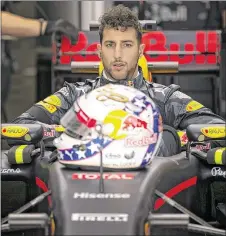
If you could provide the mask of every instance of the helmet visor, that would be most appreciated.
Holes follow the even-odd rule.
[[[86,136],[91,132],[90,128],[92,128],[96,126],[96,120],[89,117],[79,106],[77,102],[76,101],[73,105],[61,119],[60,123],[65,129],[65,133],[66,133],[72,137],[74,138],[81,139]]]

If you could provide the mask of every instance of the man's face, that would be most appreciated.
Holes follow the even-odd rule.
[[[103,34],[103,39],[101,45],[97,46],[101,54],[101,59],[103,63],[106,74],[111,78],[116,80],[131,79],[137,76],[138,70],[138,62],[139,58],[143,53],[144,45],[139,44],[137,39],[136,30],[133,28],[128,28],[125,30],[119,29],[119,30],[111,28],[105,28]]]

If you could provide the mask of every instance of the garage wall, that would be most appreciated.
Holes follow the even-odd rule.
[[[36,101],[37,96],[36,93],[36,85],[37,77],[36,79],[37,70],[36,66],[37,62],[37,53],[38,49],[49,51],[51,46],[51,37],[44,36],[38,38],[20,39],[12,42],[12,53],[16,59],[19,69],[12,77],[12,84],[7,103],[6,102],[5,108],[8,118],[8,120],[12,120],[31,107]],[[49,20],[56,20],[60,18],[66,19],[78,27],[80,23],[80,9],[78,1],[36,1],[21,1],[12,5],[12,12],[16,14],[24,17],[35,18],[44,18],[43,15],[37,9],[36,3],[38,3],[38,8],[42,7],[41,8],[47,16]],[[45,78],[46,80],[50,80],[52,78]]]
[[[13,76],[12,74],[11,89],[6,106],[6,110],[9,120],[10,120],[17,116],[30,107],[34,102],[35,98],[36,62],[36,53],[35,55],[36,39],[34,38],[27,39],[20,39],[12,42],[12,53],[18,64],[18,70]],[[25,2],[17,3],[12,6],[13,13],[26,17],[35,18],[35,13],[34,2],[30,1]]]

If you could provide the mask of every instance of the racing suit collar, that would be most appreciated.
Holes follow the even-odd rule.
[[[133,87],[138,89],[142,87],[142,86],[145,82],[143,76],[143,75],[141,67],[138,66],[138,72],[139,72],[137,77],[133,79],[129,80],[117,81],[113,81],[106,78],[104,76],[105,72],[104,74],[103,72],[100,78],[100,86],[103,86],[109,83],[118,84],[119,84],[127,86]]]

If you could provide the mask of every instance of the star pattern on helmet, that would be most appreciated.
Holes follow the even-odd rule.
[[[152,157],[153,152],[155,149],[155,145],[157,144],[150,144],[147,150],[147,152],[146,152],[142,162],[141,165],[143,167],[147,165]]]
[[[145,101],[146,100],[142,99],[135,98],[134,101],[135,99],[134,103],[135,105],[142,108],[146,107],[144,103]]]
[[[66,161],[76,161],[93,157],[94,156],[98,153],[99,153],[99,148],[105,149],[113,140],[109,138],[105,137],[103,138],[98,138],[94,139],[86,144],[84,150],[79,150],[75,148],[60,150],[59,151],[60,155],[60,159]]]
[[[147,106],[151,105],[151,103],[150,102],[145,99],[147,99],[146,96],[142,95],[142,96],[137,95],[139,96],[136,96],[133,98],[131,102],[136,106],[142,109],[141,110],[141,111],[137,112],[133,112],[138,116],[145,110]]]

